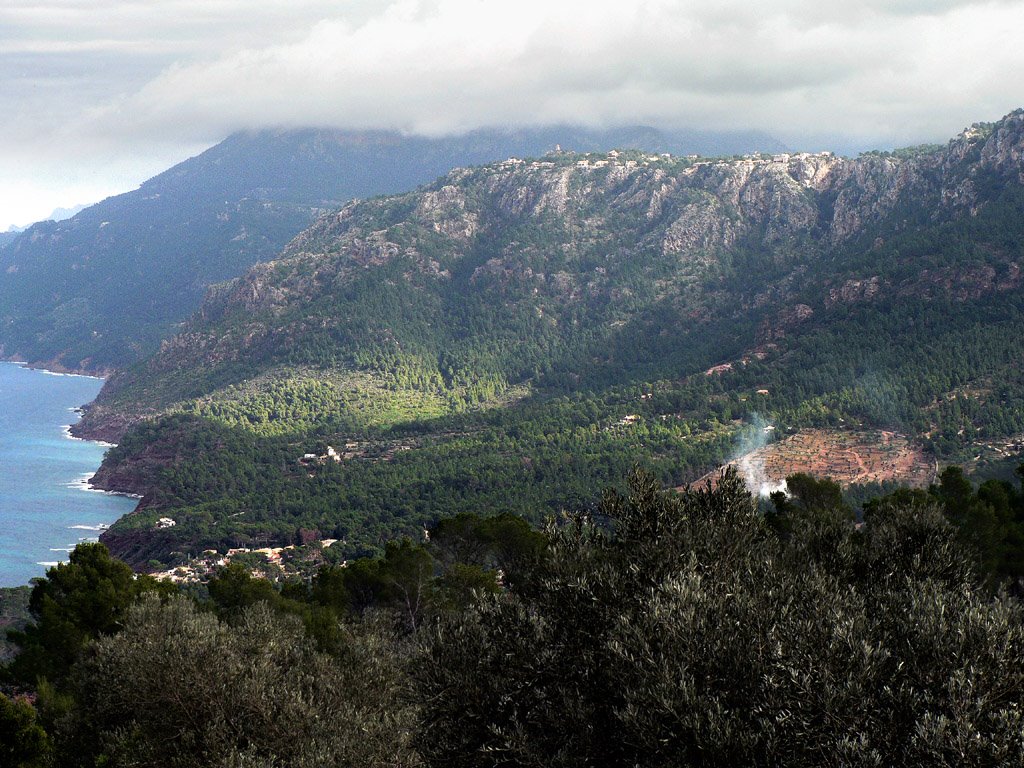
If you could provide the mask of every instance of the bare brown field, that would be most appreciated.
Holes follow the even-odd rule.
[[[853,484],[888,481],[896,481],[915,487],[924,487],[935,480],[936,463],[902,434],[889,431],[815,430],[804,430],[739,457],[725,466],[735,466],[752,490],[762,493],[780,488],[787,475],[805,473],[837,481],[844,487]],[[702,485],[710,480],[713,484],[723,467],[700,478],[694,485]]]

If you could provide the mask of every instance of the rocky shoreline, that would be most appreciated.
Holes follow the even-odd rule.
[[[4,353],[0,346],[0,362],[6,362],[15,363],[34,370],[38,370],[56,374],[86,376],[104,380],[114,373],[115,369],[107,367],[75,366],[65,366],[58,357],[51,360],[27,360],[26,356],[17,354],[9,355]]]
[[[139,419],[130,417],[94,403],[90,403],[82,407],[82,418],[71,427],[71,433],[74,437],[89,440],[117,444],[128,430]]]
[[[131,465],[111,467],[104,460],[88,482],[89,489],[138,499],[138,504],[129,514],[133,514],[146,506],[146,496],[152,485],[151,475],[153,467],[149,467],[150,472],[141,472],[134,461]],[[99,407],[100,414],[95,414],[95,403],[88,403],[77,409],[82,418],[67,428],[68,438],[106,444],[114,448],[135,420],[124,417]],[[42,362],[28,362],[12,357],[4,358],[2,362],[16,363],[30,369],[57,375],[85,376],[106,380],[114,371],[74,370],[61,365],[58,361]],[[100,541],[106,541],[108,530],[104,530],[100,537]]]

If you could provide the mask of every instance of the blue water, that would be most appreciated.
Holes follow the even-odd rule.
[[[136,500],[89,490],[85,480],[97,470],[107,446],[70,438],[66,428],[79,418],[73,409],[94,399],[103,381],[89,377],[60,375],[29,369],[10,363],[0,363],[0,586],[17,586],[45,573],[46,567],[66,558],[69,550],[82,540],[95,540],[101,528],[134,508]]]

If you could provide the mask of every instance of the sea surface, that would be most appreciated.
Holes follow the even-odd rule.
[[[0,586],[17,586],[45,573],[46,567],[67,559],[68,553],[80,540],[95,540],[102,528],[133,509],[137,500],[90,489],[86,481],[100,465],[107,445],[71,438],[67,428],[79,418],[76,408],[93,400],[103,382],[93,377],[64,375],[28,369],[14,363],[0,363]]]

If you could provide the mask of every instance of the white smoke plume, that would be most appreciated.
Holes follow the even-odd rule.
[[[738,434],[737,445],[730,463],[735,466],[751,494],[761,497],[766,497],[777,491],[787,492],[785,480],[774,482],[768,476],[765,470],[763,449],[769,444],[775,426],[758,413],[754,413],[749,423],[744,426]]]

